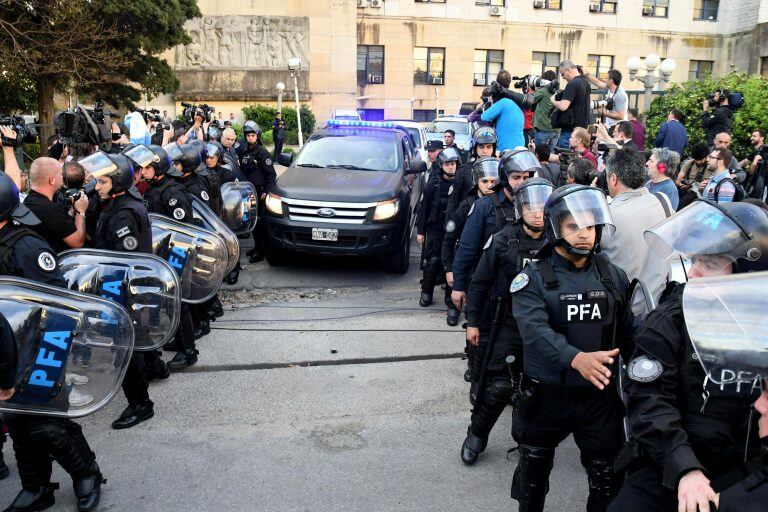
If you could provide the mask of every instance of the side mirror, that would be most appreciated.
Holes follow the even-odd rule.
[[[278,164],[285,167],[289,167],[291,165],[293,158],[293,153],[281,153],[278,157]]]
[[[408,166],[405,171],[405,174],[409,175],[412,174],[419,174],[427,172],[428,168],[426,163],[422,160],[417,159],[413,158],[410,162]]]

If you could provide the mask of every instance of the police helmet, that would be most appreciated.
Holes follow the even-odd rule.
[[[207,157],[218,157],[220,158],[224,150],[223,146],[219,142],[213,141],[207,144],[206,149],[206,153]]]
[[[159,161],[159,156],[154,153],[150,148],[142,144],[143,145],[134,145],[132,148],[124,149],[122,153],[129,159],[134,167],[143,168]]]
[[[532,177],[535,173],[541,169],[540,164],[534,153],[526,149],[519,149],[504,153],[499,163],[500,185],[509,185],[509,176],[514,173],[521,173],[528,174],[528,178]]]
[[[249,120],[244,123],[242,131],[244,135],[251,133],[256,133],[254,134],[261,135],[261,129],[255,121]]]
[[[472,170],[473,184],[476,186],[482,179],[493,178],[498,182],[499,178],[499,163],[497,159],[492,157],[483,157],[478,159],[474,162]]]
[[[11,178],[5,172],[0,172],[0,221],[14,220],[22,224],[29,226],[37,225],[41,223],[37,216],[22,203],[20,201],[18,188]]]
[[[123,192],[127,192],[133,187],[134,181],[134,168],[129,158],[122,154],[109,154],[99,151],[89,156],[78,162],[95,178],[102,177],[109,177],[112,182],[112,187],[109,193],[113,196]]]
[[[768,213],[765,208],[749,202],[725,203],[721,204],[705,199],[699,199],[686,208],[644,233],[645,239],[653,251],[664,259],[669,259],[680,256],[694,260],[706,256],[706,266],[714,270],[719,270],[728,265],[733,265],[733,273],[739,273],[768,270]]]
[[[206,156],[207,147],[206,143],[200,140],[196,139],[187,142],[197,149],[200,155],[202,161]]]
[[[538,213],[543,213],[547,201],[554,189],[553,185],[547,180],[542,178],[534,177],[526,181],[517,188],[515,192],[515,210],[516,218],[534,232],[540,232],[544,230],[544,225],[538,226],[531,223]]]
[[[593,253],[600,241],[603,229],[607,229],[612,234],[615,228],[605,195],[600,189],[584,185],[570,184],[558,188],[549,195],[544,210],[545,233],[548,243],[554,246],[561,245],[571,254],[577,256],[587,256]],[[564,238],[570,234],[594,226],[596,231],[595,245],[588,249],[574,247]],[[564,228],[564,222],[570,220],[568,226]]]
[[[180,154],[172,159],[174,163],[180,163],[182,167],[182,173],[186,174],[194,172],[202,163],[201,155],[197,147],[189,143],[179,146]]]
[[[164,148],[158,145],[149,145],[148,148],[157,156],[157,160],[149,164],[154,168],[156,177],[164,176],[172,166],[171,160],[168,154]],[[173,144],[177,147],[179,145]]]
[[[461,155],[455,147],[450,147],[443,149],[437,157],[439,165],[442,167],[445,163],[450,162],[457,162],[457,165],[461,160]]]
[[[474,133],[472,138],[473,142],[473,146],[480,144],[492,144],[496,145],[498,140],[497,133],[493,127],[487,126],[477,128]]]

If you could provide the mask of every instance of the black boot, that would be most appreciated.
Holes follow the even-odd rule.
[[[150,400],[149,402],[133,407],[129,405],[123,412],[119,418],[112,423],[112,429],[125,429],[133,427],[139,423],[154,417],[153,404]]]
[[[194,330],[194,339],[198,339],[210,333],[211,329],[210,328],[210,324],[208,320],[201,320]]]
[[[236,268],[228,274],[225,278],[226,283],[230,285],[234,285],[238,282],[240,270],[239,264],[237,268]]]
[[[488,440],[487,438],[482,438],[475,436],[469,428],[468,431],[467,436],[462,446],[461,458],[464,463],[468,465],[472,465],[476,462],[479,455],[481,453],[485,450]]]
[[[95,474],[89,477],[73,481],[74,492],[77,498],[78,506],[78,512],[90,512],[95,510],[100,500],[101,490],[101,485],[106,482],[101,473],[97,463],[93,462]]]
[[[455,307],[449,307],[448,309],[446,321],[448,326],[455,326],[458,324],[460,313]]]
[[[555,450],[550,448],[533,447],[525,445],[519,445],[520,458],[514,474],[510,497],[518,501],[520,512],[543,512],[545,501],[549,488],[548,480],[552,469]]]
[[[265,258],[265,255],[257,252],[250,256],[249,261],[251,263],[257,263],[261,261]]]
[[[168,364],[169,370],[172,371],[179,371],[193,365],[197,362],[199,352],[195,349],[190,349],[178,352]]]
[[[249,256],[249,257],[255,255],[253,254],[257,254],[258,250],[256,247],[255,247],[246,252],[246,255]]]
[[[470,371],[471,370],[467,369],[464,374],[464,379],[467,383],[471,382],[471,378]]]
[[[419,304],[422,307],[427,307],[432,304],[433,300],[433,289],[426,289],[422,288]]]
[[[31,512],[44,510],[54,505],[55,502],[54,491],[60,487],[57,483],[52,483],[44,486],[37,491],[33,491],[22,489],[9,507],[4,510],[4,512]]]
[[[169,377],[170,373],[165,362],[160,357],[159,351],[155,351],[155,354],[148,358],[149,351],[145,354],[145,374],[148,381],[150,381],[157,379],[163,380]]]
[[[209,312],[213,315],[214,319],[223,316],[224,312],[223,307],[219,299],[215,296],[211,301],[209,305]]]

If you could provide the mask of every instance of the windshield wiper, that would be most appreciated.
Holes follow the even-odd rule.
[[[377,171],[380,169],[377,169],[361,167],[349,164],[335,164],[333,165],[327,165],[326,168],[338,168],[352,170]]]
[[[318,168],[322,168],[323,166],[317,164],[311,163],[304,163],[302,164],[297,164],[297,167],[301,167]]]

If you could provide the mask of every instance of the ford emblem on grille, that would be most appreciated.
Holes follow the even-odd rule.
[[[333,217],[336,215],[336,211],[334,209],[330,208],[322,208],[318,210],[317,209],[317,214],[322,217]]]

